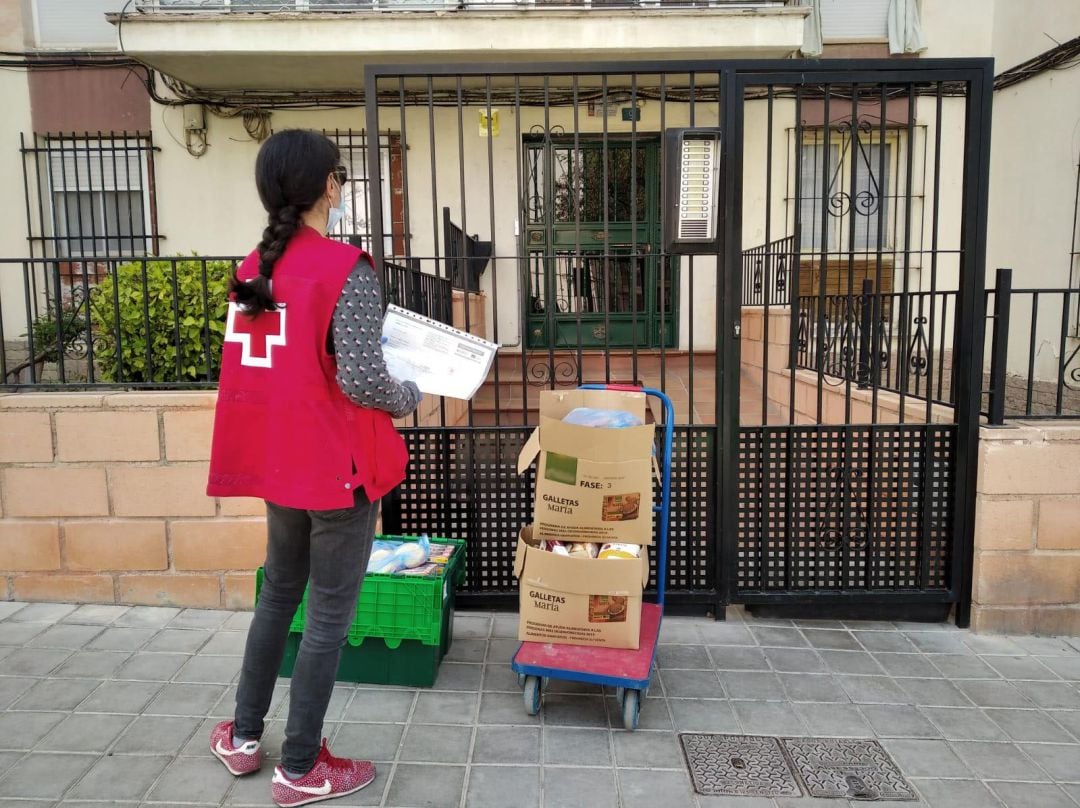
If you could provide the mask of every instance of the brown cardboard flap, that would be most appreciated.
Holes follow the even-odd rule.
[[[644,423],[646,419],[647,397],[642,393],[622,391],[568,389],[570,390],[541,390],[539,403],[541,416],[562,420],[571,410],[581,407],[622,410],[629,412],[637,416]]]
[[[524,474],[532,464],[540,450],[540,434],[539,429],[535,429],[523,447],[519,454],[518,463],[518,475]]]
[[[542,450],[600,462],[623,462],[651,458],[655,436],[655,425],[647,425],[614,429],[608,429],[570,424],[552,418],[540,417],[539,442]]]

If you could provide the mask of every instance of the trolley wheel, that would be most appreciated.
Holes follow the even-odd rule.
[[[519,688],[524,688],[526,680],[526,675],[523,673],[517,673],[517,680]]]
[[[623,686],[616,686],[615,696],[616,700],[620,707],[621,708],[625,698],[626,690]]]
[[[622,704],[624,729],[632,731],[636,730],[639,722],[640,702],[640,691],[636,690],[627,690]]]
[[[541,701],[541,681],[539,677],[529,675],[525,679],[523,695],[525,710],[528,715],[533,716],[537,715],[540,709]]]

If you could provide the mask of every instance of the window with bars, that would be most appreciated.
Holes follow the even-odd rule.
[[[360,244],[366,250],[371,250],[371,229],[368,197],[369,181],[367,151],[370,141],[364,130],[337,129],[324,131],[325,135],[334,141],[340,149],[342,162],[348,174],[348,179],[343,190],[346,214],[331,236],[342,240]],[[400,138],[393,134],[381,134],[378,139],[380,165],[384,255],[388,256],[401,255],[404,251],[404,223],[400,200],[403,184],[400,155]]]
[[[72,258],[133,257],[157,253],[160,239],[156,226],[153,159],[154,149],[150,136],[134,135],[64,135],[38,134],[28,146],[24,137],[22,147],[29,218],[36,226],[30,236],[32,251],[40,257]]]

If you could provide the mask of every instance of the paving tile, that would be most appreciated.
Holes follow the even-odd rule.
[[[639,717],[639,728],[643,730],[660,730],[671,731],[673,726],[666,699],[651,695],[640,702]],[[624,727],[622,703],[613,696],[609,696],[605,699],[610,725],[614,728],[620,728]]]
[[[424,806],[424,808],[459,808],[466,770],[464,766],[437,766],[398,764],[390,784],[386,800],[386,806]]]
[[[0,646],[0,659],[5,658],[16,650],[16,648],[12,646]]]
[[[620,808],[614,772],[609,770],[595,770],[551,767],[547,766],[543,772],[543,808]]]
[[[477,728],[471,762],[475,764],[506,764],[535,765],[539,764],[541,755],[541,728],[522,727],[482,726]]]
[[[770,647],[801,648],[809,647],[807,640],[798,629],[781,627],[755,625],[751,624],[750,631],[760,645]]]
[[[719,670],[756,670],[765,671],[770,669],[762,649],[755,647],[725,646],[708,646],[708,652],[715,668]]]
[[[147,628],[160,628],[165,626],[179,614],[180,610],[172,607],[134,606],[114,621],[115,626],[127,626]]]
[[[200,650],[214,635],[212,631],[197,629],[181,629],[167,628],[156,633],[142,650],[147,651],[193,654]]]
[[[492,614],[467,614],[455,613],[453,621],[453,634],[455,643],[460,639],[487,639],[490,635],[492,623]]]
[[[678,671],[661,671],[660,676],[663,683],[665,693],[670,697],[685,698],[718,698],[723,697],[724,693],[716,672],[696,671]]]
[[[191,717],[139,716],[133,721],[119,738],[113,748],[114,753],[127,753],[176,755],[192,737],[196,729],[202,723],[200,719]],[[209,731],[201,739],[208,753]]]
[[[1054,660],[1030,656],[989,656],[980,658],[1003,677],[1012,680],[1060,681],[1060,677],[1052,670],[1052,665],[1046,664]]]
[[[704,645],[677,645],[671,644],[658,646],[657,653],[657,663],[659,667],[667,669],[683,669],[712,670],[713,664]]]
[[[676,729],[682,731],[730,733],[739,733],[740,726],[731,704],[725,700],[668,699],[668,703],[673,716]]]
[[[720,679],[728,698],[741,700],[782,701],[786,699],[786,694],[780,680],[776,674],[760,672],[725,672],[720,672]]]
[[[702,808],[773,808],[777,804],[772,800],[767,798],[753,797],[718,796],[698,796],[698,805]],[[911,802],[904,804],[903,808],[912,808]],[[875,808],[879,808],[883,803],[875,803]]]
[[[492,622],[491,637],[496,638],[501,638],[516,639],[518,636],[519,624],[519,618],[517,614],[495,614]]]
[[[856,631],[852,634],[866,650],[872,652],[913,652],[917,649],[904,634],[896,631]]]
[[[466,808],[540,808],[540,769],[533,767],[499,766],[473,766],[470,770],[465,804]]]
[[[1007,808],[1030,808],[1034,806],[1041,808],[1075,808],[1075,804],[1063,790],[1056,785],[1018,782],[994,782],[986,783]]]
[[[0,714],[0,749],[11,750],[30,750],[46,735],[66,717],[66,712],[30,712],[24,713],[8,712]]]
[[[324,716],[327,721],[336,721],[341,720],[346,710],[352,701],[355,694],[361,690],[351,683],[336,682]],[[287,719],[290,710],[289,691],[279,685],[275,689],[268,715]],[[232,707],[220,701],[215,707],[211,715],[220,714],[222,709],[226,709],[225,718],[232,714]],[[231,692],[235,702],[235,687],[224,688],[223,696],[227,696]]]
[[[676,735],[672,732],[639,730],[633,732],[617,731],[613,733],[616,767],[642,768],[682,768],[684,764],[680,744]]]
[[[478,696],[474,693],[432,692],[419,692],[412,720],[417,723],[432,724],[474,724],[476,719]],[[519,700],[519,705],[524,703]]]
[[[949,778],[965,778],[971,776],[971,772],[959,757],[953,752],[945,741],[939,740],[911,739],[889,739],[881,741],[883,746],[899,767],[904,775],[908,777]]]
[[[115,755],[101,758],[74,788],[68,793],[67,797],[81,799],[121,800],[140,799],[147,792],[161,773],[171,763],[171,758],[164,756],[126,755]]]
[[[486,692],[481,695],[479,718],[479,723],[488,725],[495,724],[534,725],[540,724],[540,716],[529,716],[525,711],[523,699],[521,693],[496,693]]]
[[[684,808],[695,803],[688,774],[684,771],[655,771],[636,769],[618,769],[617,773],[622,799],[623,808]]]
[[[509,664],[520,646],[520,642],[516,639],[502,638],[496,638],[488,641],[486,657],[486,662],[498,664],[501,663]]]
[[[168,623],[170,628],[192,628],[218,630],[232,615],[232,611],[200,609],[184,609]]]
[[[837,676],[837,680],[854,703],[879,704],[905,704],[909,702],[907,694],[891,678],[880,676]]]
[[[1016,687],[1013,683],[1005,681],[983,680],[956,681],[956,686],[975,704],[982,707],[1017,708],[1030,708],[1032,704]]]
[[[949,633],[937,631],[908,631],[903,633],[917,649],[925,653],[961,655],[974,653],[972,649],[963,642],[962,634],[956,633]]]
[[[232,656],[195,656],[180,669],[174,678],[175,682],[229,684],[235,680],[239,674],[243,658]]]
[[[859,651],[836,651],[824,650],[819,652],[828,670],[836,674],[883,675],[884,671],[877,663],[871,653]]]
[[[1071,711],[1049,710],[1045,712],[1049,717],[1061,725],[1080,742],[1080,711]]]
[[[976,775],[983,779],[995,779],[1037,781],[1049,781],[1049,776],[1045,773],[1021,751],[1017,745],[1011,743],[960,741],[952,744],[952,748]]]
[[[1080,806],[1080,784],[1063,784],[1062,789],[1071,796],[1074,801]]]
[[[1024,742],[1072,742],[1070,736],[1045,714],[1034,710],[999,709],[994,708],[984,711],[996,723],[1015,741]]]
[[[659,643],[664,644],[674,643],[679,644],[702,644],[703,640],[698,626],[705,622],[699,618],[690,618],[668,617],[662,621]]]
[[[391,761],[395,758],[405,727],[401,724],[341,724],[332,744],[335,754],[343,757],[364,759],[376,761]]]
[[[13,622],[40,622],[52,624],[60,621],[78,608],[73,604],[50,603],[32,603],[18,610],[6,619]]]
[[[1007,736],[980,708],[922,707],[921,712],[937,726],[943,736],[950,740],[993,741],[1007,741]]]
[[[965,632],[961,635],[964,643],[978,655],[1001,655],[1020,656],[1028,653],[1021,645],[1008,637],[988,635],[978,635]]]
[[[129,652],[81,650],[74,653],[53,672],[53,676],[96,679],[100,680],[112,676],[130,656]]]
[[[508,692],[521,692],[521,686],[518,682],[518,677],[508,664],[496,663],[483,665],[484,670],[482,686],[483,691]]]
[[[546,694],[542,706],[544,723],[552,726],[607,727],[609,722],[603,696],[589,696],[562,694]]]
[[[409,724],[401,750],[400,760],[415,762],[466,763],[473,731],[470,727]]]
[[[78,753],[105,752],[133,720],[132,716],[101,714],[72,714],[51,731],[38,745],[37,749],[41,751],[72,752]]]
[[[992,808],[1002,805],[981,782],[974,780],[909,779],[916,789],[932,808]]]
[[[264,762],[263,768],[258,772],[235,779],[235,784],[223,803],[227,806],[248,806],[266,808],[273,805],[270,795],[273,767]],[[376,780],[369,787],[357,793],[361,795],[374,790],[377,796],[373,804],[378,805],[381,799],[383,789],[391,767],[386,765],[377,768]],[[352,796],[330,803],[335,806],[356,803],[346,803]]]
[[[81,648],[102,632],[101,626],[70,625],[61,623],[53,626],[35,636],[26,643],[26,647],[76,650]]]
[[[110,627],[101,632],[94,640],[87,645],[88,650],[122,651],[134,652],[146,644],[155,634],[154,629],[129,627]]]
[[[9,617],[25,607],[28,603],[15,601],[0,601],[0,621],[6,620]]]
[[[842,704],[801,703],[793,705],[794,711],[801,717],[811,736],[871,738],[875,734],[856,705]]]
[[[24,646],[33,638],[44,632],[49,628],[49,624],[37,622],[27,623],[14,622],[8,620],[0,624],[0,645],[13,646]]]
[[[86,604],[79,607],[64,618],[62,622],[77,624],[105,626],[111,624],[127,613],[131,607],[126,606],[102,604]]]
[[[59,799],[70,786],[92,767],[98,758],[94,755],[60,755],[49,753],[32,753],[12,766],[0,780],[0,795],[10,798],[34,798]]]
[[[860,708],[863,715],[873,728],[878,738],[940,738],[943,734],[914,707],[903,705],[862,705]]]
[[[37,684],[41,680],[31,677],[11,677],[5,676],[0,678],[0,710],[6,709],[11,704],[17,700],[25,693]]]
[[[10,751],[8,752],[0,752],[0,777],[18,761],[24,756],[24,753],[20,751]]]
[[[197,802],[220,803],[231,786],[235,779],[215,758],[177,758],[166,770],[146,797],[151,801]]]
[[[980,658],[973,655],[960,655],[938,654],[927,657],[946,677],[954,679],[973,679],[977,678],[988,679],[1000,678],[1001,674],[989,666]],[[1001,659],[1008,659],[1003,657],[994,657],[995,663]]]
[[[128,660],[115,674],[115,678],[128,680],[169,681],[191,657],[181,654],[137,653]]]
[[[602,766],[611,766],[612,762],[608,731],[603,730],[568,728],[546,726],[543,730],[543,759],[545,765]]]
[[[453,642],[445,657],[446,662],[463,662],[480,663],[484,662],[488,648],[488,640],[479,638],[461,638],[455,637]]]
[[[702,639],[707,645],[738,646],[747,646],[756,645],[756,640],[747,627],[740,623],[725,621],[713,621],[704,623],[699,626],[699,632]]]
[[[878,665],[889,675],[895,677],[936,678],[942,676],[941,672],[932,664],[929,657],[920,654],[900,653],[876,653],[874,657]]]
[[[1080,691],[1070,683],[1064,682],[1043,682],[1021,681],[1015,683],[1015,687],[1028,699],[1036,705],[1046,709],[1080,709]]]
[[[804,736],[809,734],[797,713],[792,710],[791,706],[785,703],[744,701],[733,703],[734,709],[743,730],[746,734],[759,735],[792,736]]]
[[[827,671],[824,664],[817,652],[809,649],[765,648],[764,654],[774,670],[782,672],[819,673]]]
[[[238,631],[245,632],[250,628],[254,615],[252,611],[235,612],[227,619],[222,628],[228,631]]]
[[[546,693],[565,693],[585,695],[598,695],[602,693],[602,688],[596,685],[585,683],[559,679],[551,679],[543,686]],[[658,679],[654,678],[654,684],[658,683]]]
[[[434,688],[439,690],[474,691],[479,689],[481,682],[484,666],[476,664],[448,663],[443,662],[441,666],[435,683]]]
[[[1063,658],[1041,658],[1040,662],[1059,676],[1064,679],[1075,682],[1080,681],[1080,653],[1071,657]]]
[[[47,675],[67,659],[73,653],[68,650],[33,648],[23,648],[16,650],[0,661],[0,674],[12,676],[43,676]]]
[[[41,681],[13,704],[10,709],[17,710],[50,710],[63,711],[72,710],[100,685],[98,681],[88,680],[45,679]]]
[[[342,717],[344,721],[379,722],[406,722],[416,697],[415,692],[403,690],[379,690],[358,688]]]
[[[157,715],[172,715],[207,716],[226,689],[221,685],[185,684],[167,684],[146,708],[146,714]]]
[[[1034,743],[1019,745],[1023,752],[1045,771],[1056,781],[1068,781],[1080,783],[1080,746],[1073,744],[1058,744]]]
[[[802,634],[812,647],[823,650],[862,651],[862,648],[852,633],[846,630],[831,630],[811,628],[803,628]]]
[[[139,714],[161,688],[163,684],[154,682],[110,681],[103,683],[74,709],[78,712],[90,712],[124,714]],[[63,680],[68,687],[74,683],[70,680]]]

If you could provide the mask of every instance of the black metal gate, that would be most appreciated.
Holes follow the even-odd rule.
[[[991,77],[989,60],[663,62],[369,67],[366,74],[367,130],[401,143],[401,181],[385,211],[379,160],[369,154],[370,232],[383,232],[386,215],[406,237],[394,240],[394,256],[375,238],[376,256],[442,277],[477,278],[458,291],[457,322],[504,346],[487,384],[465,409],[443,401],[405,430],[415,464],[383,515],[388,529],[432,531],[470,541],[464,604],[509,605],[516,599],[512,563],[516,533],[531,517],[532,476],[515,474],[516,456],[535,421],[539,389],[608,381],[660,386],[674,399],[677,411],[674,514],[668,588],[671,605],[722,612],[727,603],[796,607],[851,616],[866,608],[932,616],[958,603],[957,621],[967,622],[985,299],[983,289]],[[720,246],[706,255],[671,256],[652,234],[663,233],[671,191],[663,133],[673,127],[719,127],[722,133]]]

